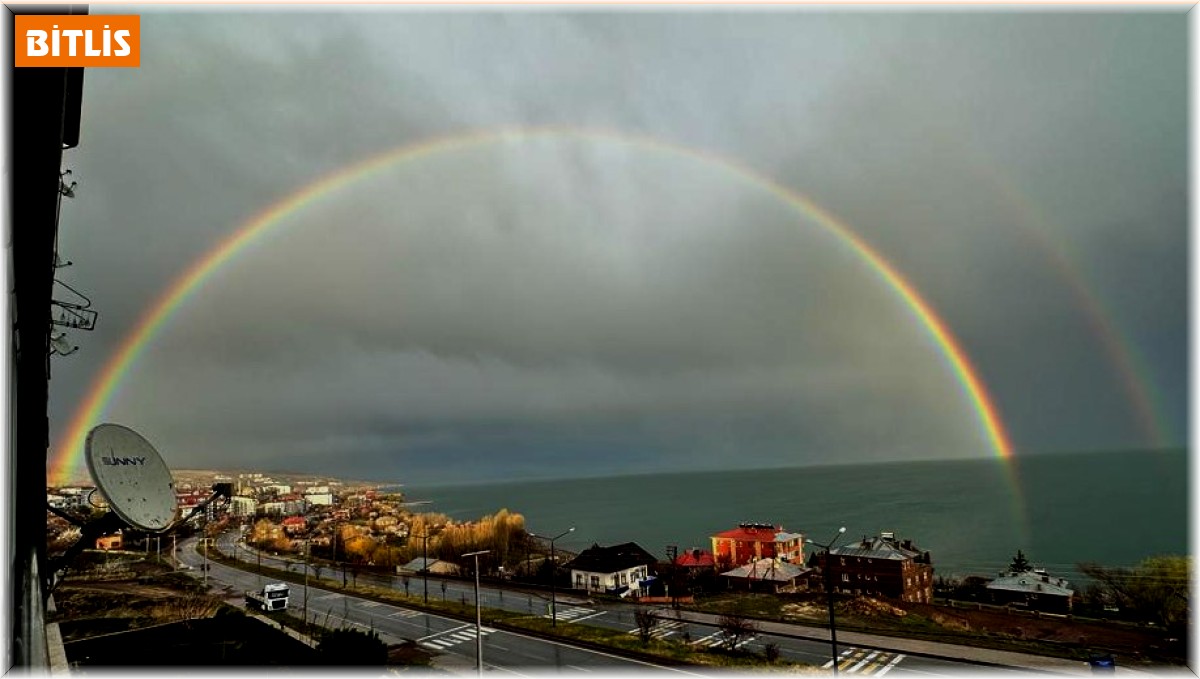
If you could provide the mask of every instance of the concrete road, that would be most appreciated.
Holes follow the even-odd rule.
[[[469,672],[476,668],[476,626],[458,620],[365,599],[326,589],[292,585],[289,608],[293,614],[302,617],[306,609],[310,621],[326,627],[350,626],[377,631],[388,644],[412,640],[439,657],[437,665],[444,669]],[[552,669],[560,672],[619,671],[657,672],[698,675],[685,668],[665,667],[561,643],[485,627],[481,631],[484,668],[519,674],[522,668]],[[264,581],[260,575],[209,562],[208,579],[210,585],[240,604],[242,591],[260,586]],[[194,577],[203,578],[203,556],[195,553],[196,538],[179,544],[178,560]]]
[[[873,676],[912,674],[947,676],[959,676],[985,670],[989,673],[1026,671],[1019,668],[983,667],[973,662],[931,657],[875,648],[871,643],[839,643],[839,673]],[[554,615],[559,625],[586,624],[638,634],[634,613],[636,605],[611,602],[597,602],[569,591],[558,593],[555,598]],[[474,589],[472,583],[417,575],[409,576],[406,590],[403,577],[360,573],[356,583],[401,591],[416,596],[424,596],[427,590],[429,600],[474,601]],[[739,648],[762,654],[767,644],[776,644],[781,658],[830,668],[832,664],[831,644],[825,642],[779,634],[759,633],[737,643]],[[672,610],[663,608],[655,611],[658,620],[651,632],[654,637],[713,647],[727,643],[716,626],[678,618]],[[551,604],[549,593],[507,590],[486,584],[480,590],[481,606],[550,618]],[[217,543],[219,550],[252,564],[260,561],[264,566],[287,569],[302,575],[306,566],[302,561],[254,551],[240,542],[238,532],[232,531],[219,536]],[[342,571],[328,567],[321,568],[322,577],[341,580]],[[355,578],[347,573],[346,582],[354,584]]]

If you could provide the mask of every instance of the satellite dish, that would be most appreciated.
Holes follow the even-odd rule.
[[[90,474],[97,487],[107,500],[112,511],[129,525],[142,530],[156,532],[170,527],[176,514],[177,504],[172,475],[156,449],[138,433],[124,426],[108,423],[94,427],[86,438],[85,457]]]

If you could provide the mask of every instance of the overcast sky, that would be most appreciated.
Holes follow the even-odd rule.
[[[632,472],[988,456],[989,448],[970,403],[927,329],[866,264],[828,231],[716,157],[749,167],[837,215],[912,282],[960,340],[996,402],[1020,454],[1185,444],[1187,406],[1186,19],[1184,13],[920,13],[796,10],[203,12],[141,7],[143,45],[139,69],[91,69],[86,73],[81,145],[64,156],[80,186],[61,214],[61,279],[89,294],[102,315],[94,333],[70,332],[77,354],[52,360],[51,429],[56,442],[101,367],[152,301],[195,260],[252,217],[311,182],[386,150],[499,126],[580,126],[651,138],[698,152],[692,156],[598,135],[556,135],[468,145],[382,170],[295,213],[221,269],[179,309],[129,373],[105,417],[145,433],[173,467],[232,466],[313,471],[427,483]]]

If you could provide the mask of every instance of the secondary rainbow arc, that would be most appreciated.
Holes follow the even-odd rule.
[[[836,237],[853,251],[904,303],[938,347],[974,411],[984,436],[995,455],[1008,463],[1009,475],[1013,476],[1014,447],[994,401],[964,349],[944,321],[910,281],[878,251],[843,222],[811,200],[737,161],[652,138],[604,130],[569,127],[512,128],[482,130],[442,137],[384,152],[371,158],[343,168],[312,183],[253,217],[197,260],[148,307],[95,378],[60,439],[50,473],[51,484],[63,485],[80,466],[83,444],[89,428],[102,421],[106,410],[133,364],[175,312],[219,268],[269,232],[291,214],[382,169],[467,147],[538,138],[570,137],[609,141],[722,166],[749,183],[769,192]]]

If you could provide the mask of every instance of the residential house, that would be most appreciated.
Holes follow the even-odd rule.
[[[694,548],[683,551],[675,558],[673,562],[675,566],[691,571],[702,570],[713,570],[716,566],[716,561],[712,553],[707,550],[696,549]]]
[[[807,586],[806,576],[812,570],[807,568],[776,559],[765,558],[756,560],[732,570],[722,573],[721,577],[727,579],[731,586],[737,589],[749,589],[773,592],[793,592]]]
[[[123,535],[119,532],[114,534],[100,537],[95,540],[95,549],[106,550],[118,550],[122,548],[123,542]]]
[[[1003,573],[985,586],[993,603],[1016,606],[1045,612],[1068,613],[1072,611],[1074,591],[1065,579],[1049,576],[1043,568],[1019,572],[1013,571]]]
[[[604,547],[595,544],[564,565],[570,572],[570,578],[574,588],[594,592],[609,592],[623,596],[634,595],[640,596],[649,583],[649,565],[656,563],[656,558],[633,542]]]
[[[845,594],[885,597],[906,601],[929,603],[932,599],[933,569],[929,552],[923,552],[909,540],[897,540],[893,532],[883,532],[877,537],[864,537],[861,541],[838,547],[833,550],[829,573],[834,591]],[[825,552],[813,554],[812,562],[820,566],[824,577],[826,565]]]
[[[239,517],[252,516],[256,515],[258,502],[254,498],[237,495],[230,498],[229,505],[229,512],[232,516]]]
[[[405,564],[396,566],[397,572],[403,574],[407,573],[410,574],[426,572],[437,575],[458,575],[460,571],[459,567],[455,564],[432,558],[417,558]]]
[[[752,561],[767,558],[782,560],[791,563],[804,565],[803,548],[804,536],[799,533],[788,533],[780,526],[758,523],[741,523],[737,528],[725,531],[712,536],[712,553],[718,566],[724,569],[736,568]]]
[[[283,519],[281,524],[285,532],[290,535],[294,535],[305,531],[307,527],[307,522],[305,518],[300,516],[290,516]]]

